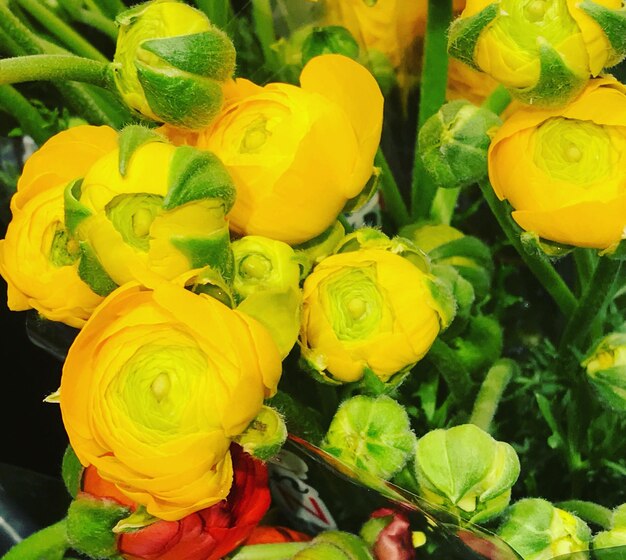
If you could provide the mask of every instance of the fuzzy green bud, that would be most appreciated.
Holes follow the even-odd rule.
[[[494,133],[501,124],[500,118],[494,113],[484,108],[477,107],[468,101],[460,99],[444,104],[439,111],[425,122],[419,133],[419,151],[426,170],[431,174],[437,185],[443,188],[455,188],[467,186],[475,183],[487,176],[487,152]]]
[[[626,332],[614,332],[605,337],[594,347],[581,364],[586,370],[588,380],[603,403],[610,408],[621,413],[626,413]]]
[[[294,555],[291,560],[374,560],[365,542],[355,535],[342,531],[327,531],[320,534],[311,541],[305,548]]]
[[[357,42],[349,31],[345,27],[339,26],[322,26],[320,27],[313,27],[310,33],[304,41],[302,47],[302,65],[306,64],[311,58],[324,54],[340,54],[356,60],[358,59],[360,50]]]
[[[602,550],[617,547],[626,547],[626,504],[622,504],[613,510],[610,529],[596,534],[593,539],[592,544],[594,552],[594,556],[601,560],[617,560],[619,553],[624,554],[626,548],[619,551],[615,551],[614,557],[612,550]]]
[[[486,432],[471,423],[446,429],[436,429],[419,438],[416,449],[415,466],[420,495],[428,501],[443,506],[465,520],[472,522],[483,522],[501,513],[509,504],[512,487],[520,474],[520,465],[516,452],[508,443],[497,441]]]
[[[329,429],[321,446],[325,451],[339,459],[344,463],[377,477],[388,479],[401,470],[415,451],[415,436],[411,429],[409,417],[404,407],[389,397],[384,395],[374,398],[363,395],[359,395],[346,400],[340,405],[331,422]]]
[[[236,437],[235,440],[247,453],[264,461],[268,460],[277,454],[286,440],[287,436],[287,430],[285,422],[282,416],[274,409],[268,406],[263,406],[260,412],[242,434]]]
[[[590,529],[583,520],[568,512],[555,507],[548,501],[537,498],[527,498],[519,501],[512,505],[507,511],[503,522],[496,533],[526,560],[540,560],[549,559],[564,554],[570,554],[569,559],[574,560],[587,560],[591,533]]]
[[[117,20],[119,30],[114,60],[115,81],[120,94],[129,107],[150,120],[168,123],[181,128],[198,129],[210,123],[220,110],[223,102],[222,84],[233,77],[236,54],[233,44],[225,33],[213,25],[203,12],[176,0],[153,0],[138,5],[118,15]]]

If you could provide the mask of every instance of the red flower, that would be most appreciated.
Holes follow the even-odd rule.
[[[269,508],[270,502],[267,470],[264,464],[248,455],[239,446],[232,444],[231,449],[234,473],[233,485],[227,499],[213,506],[191,514],[178,521],[158,521],[137,531],[120,534],[118,542],[118,549],[121,556],[128,560],[218,560],[244,542],[248,537]],[[118,494],[112,486],[87,470],[83,483],[84,491],[100,497],[111,498],[121,502]],[[126,498],[125,504],[129,505]]]
[[[256,526],[253,530],[249,537],[245,541],[244,545],[281,543],[290,542],[303,542],[310,541],[312,537],[304,533],[282,526]]]
[[[372,518],[389,517],[389,522],[379,534],[374,545],[373,550],[375,557],[380,560],[413,560],[415,557],[415,550],[413,546],[412,537],[409,520],[404,514],[398,511],[386,508],[382,508],[373,512],[370,517]]]

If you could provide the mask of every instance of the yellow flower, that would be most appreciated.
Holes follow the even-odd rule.
[[[427,352],[440,331],[440,308],[431,291],[431,278],[408,260],[384,249],[361,249],[330,256],[319,263],[306,279],[303,288],[304,298],[300,339],[303,357],[313,368],[332,379],[343,382],[357,381],[363,376],[365,367],[370,369],[383,381],[419,361]]]
[[[194,294],[170,282],[164,282],[150,292],[132,283],[122,286],[108,297],[87,322],[70,348],[63,369],[60,392],[61,412],[70,443],[83,465],[94,465],[102,478],[115,484],[122,493],[145,507],[150,514],[165,520],[175,520],[221,501],[228,495],[232,480],[232,468],[229,449],[232,439],[241,434],[261,410],[264,399],[274,394],[280,376],[281,364],[276,347],[267,331],[256,321],[208,296]]]
[[[231,179],[215,155],[188,147],[177,148],[162,137],[139,127],[130,127],[121,132],[119,148],[109,153],[94,164],[81,182],[66,190],[68,228],[81,244],[81,274],[95,291],[105,296],[117,286],[132,280],[148,285],[163,278],[170,280],[187,271],[209,265],[226,275],[232,267],[229,232],[225,214],[232,204],[234,190]]]
[[[427,0],[379,0],[375,2],[369,2],[365,0],[326,0],[324,23],[328,25],[340,25],[348,29],[354,37],[366,51],[378,51],[387,57],[394,67],[401,66],[407,50],[417,38],[424,35],[428,8]],[[465,0],[454,0],[454,7],[455,11],[462,9]]]
[[[94,162],[116,147],[117,133],[110,127],[84,126],[71,128],[52,137],[28,159],[18,182],[17,192],[11,199],[12,219],[7,228],[5,239],[0,241],[0,272],[7,282],[7,297],[9,309],[16,311],[35,309],[46,318],[80,328],[101,299],[78,275],[78,246],[71,241],[65,228],[63,193],[68,182],[84,176]]]
[[[195,135],[184,136],[180,131],[165,129],[174,142],[187,142],[201,149],[210,150],[220,158],[232,176],[237,190],[235,205],[228,216],[232,230],[241,235],[259,235],[293,244],[305,242],[320,234],[333,224],[347,202],[362,191],[373,172],[373,159],[379,144],[382,126],[383,98],[374,78],[363,66],[342,55],[324,55],[313,58],[305,67],[300,77],[301,87],[275,82],[262,88],[246,80],[238,80],[228,89],[225,109],[211,126]]]
[[[622,40],[603,30],[597,18],[592,17],[585,6],[574,0],[468,0],[461,17],[454,22],[450,32],[450,52],[454,56],[487,74],[508,88],[523,101],[531,104],[560,105],[575,97],[584,87],[589,78],[597,75],[606,67],[616,64],[624,55],[618,51]],[[599,0],[596,4],[606,11],[617,10],[622,6],[622,0]]]
[[[592,80],[581,95],[563,109],[541,110],[521,107],[509,117],[495,135],[489,149],[489,174],[494,190],[500,199],[507,199],[514,208],[513,217],[524,230],[535,232],[544,239],[573,246],[606,248],[620,241],[623,237],[626,224],[626,88],[613,78]]]

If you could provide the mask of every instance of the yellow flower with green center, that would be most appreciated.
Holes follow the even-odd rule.
[[[432,278],[405,258],[384,249],[361,249],[330,256],[321,261],[306,278],[303,288],[303,312],[300,341],[302,355],[311,367],[330,380],[341,382],[352,382],[361,379],[367,367],[384,382],[419,361],[427,352],[440,331],[442,311],[432,291]]]
[[[237,191],[236,201],[228,217],[232,231],[242,235],[258,235],[279,240],[292,245],[306,242],[321,234],[333,224],[349,200],[357,197],[366,186],[374,171],[374,157],[379,144],[382,127],[383,99],[379,88],[370,72],[355,61],[340,55],[322,55],[312,59],[303,69],[300,79],[301,87],[282,83],[274,83],[261,87],[240,78],[227,89],[227,102],[222,112],[212,125],[196,134],[184,134],[166,127],[165,131],[175,143],[186,143],[214,153],[221,159],[233,178]]]
[[[94,465],[102,478],[114,483],[123,494],[147,508],[148,513],[165,520],[175,520],[219,502],[229,494],[233,474],[229,451],[230,443],[242,434],[262,409],[264,400],[275,393],[281,370],[280,356],[271,336],[257,321],[205,295],[197,295],[171,282],[164,282],[151,292],[131,282],[113,292],[90,318],[70,348],[63,369],[60,392],[61,413],[71,445],[83,465]]]
[[[563,244],[604,249],[617,243],[622,239],[626,225],[626,114],[626,88],[613,78],[593,79],[580,96],[563,108],[539,110],[521,107],[514,111],[497,132],[489,148],[489,177],[499,199],[507,199],[514,208],[513,217],[523,229],[537,233],[541,238]]]
[[[563,104],[577,95],[591,77],[598,76],[604,68],[617,64],[626,53],[622,36],[626,27],[626,19],[620,11],[622,0],[577,1],[573,0],[468,0],[464,11],[451,27],[449,38],[449,50],[452,56],[485,73],[508,88],[517,97],[526,103],[546,106]]]
[[[65,227],[64,204],[64,190],[68,183],[85,175],[97,160],[115,149],[117,144],[117,132],[110,128],[84,125],[69,129],[54,136],[41,146],[27,161],[19,180],[17,191],[11,201],[12,218],[7,228],[5,239],[0,240],[0,272],[7,283],[7,302],[10,309],[16,311],[35,309],[46,318],[80,328],[102,299],[79,277],[78,270],[80,252],[78,245],[69,235]]]
[[[235,64],[235,49],[227,35],[213,25],[203,12],[176,0],[153,0],[138,5],[118,15],[117,20],[119,27],[114,63],[114,79],[120,94],[129,107],[145,117],[160,122],[167,122],[183,128],[197,129],[207,125],[220,111],[223,101],[222,84],[233,76]]]
[[[225,216],[235,198],[231,178],[219,160],[212,154],[189,147],[176,147],[157,134],[137,126],[130,126],[121,133],[118,148],[96,162],[81,181],[66,188],[66,211],[68,227],[80,244],[81,260],[79,271],[83,279],[99,294],[106,295],[117,286],[133,279],[147,285],[164,278],[170,280],[190,270],[209,265],[226,277],[232,275],[232,258],[228,226]]]

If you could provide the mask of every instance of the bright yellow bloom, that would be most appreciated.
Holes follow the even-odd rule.
[[[170,280],[192,269],[210,265],[223,272],[229,268],[229,235],[225,212],[231,207],[234,190],[231,180],[223,166],[214,155],[187,147],[178,148],[156,135],[132,151],[117,148],[94,164],[81,183],[67,192],[68,214],[68,227],[81,244],[84,277],[96,291],[106,296],[115,286],[133,280],[148,285],[163,278]],[[127,132],[142,134],[140,127],[136,128]]]
[[[563,109],[539,110],[521,107],[509,117],[495,135],[489,149],[489,174],[494,190],[500,199],[507,199],[514,208],[513,217],[523,229],[535,232],[544,239],[575,246],[598,248],[606,248],[620,241],[623,237],[626,224],[626,88],[613,78],[592,80],[581,95]]]
[[[237,80],[227,92],[227,105],[212,125],[197,135],[185,135],[178,131],[167,131],[174,142],[187,142],[201,149],[210,150],[222,160],[233,178],[237,191],[235,204],[228,217],[232,230],[239,234],[265,236],[292,244],[302,243],[316,237],[333,224],[347,202],[362,191],[373,172],[373,160],[380,141],[383,113],[383,98],[374,78],[363,66],[342,55],[324,55],[313,58],[305,67],[300,77],[301,87],[280,83],[272,83],[262,88],[246,80]]]
[[[0,272],[8,284],[7,298],[9,309],[16,311],[35,309],[48,320],[59,321],[78,328],[82,326],[95,307],[101,300],[78,275],[78,246],[71,241],[65,228],[63,192],[68,183],[86,174],[91,165],[116,147],[117,133],[110,127],[85,126],[71,128],[52,137],[27,160],[18,183],[17,191],[11,201],[12,219],[7,228],[5,239],[0,241]]]
[[[606,67],[616,64],[623,55],[615,51],[617,43],[613,44],[601,26],[581,8],[576,0],[468,0],[460,19],[455,22],[450,33],[452,54],[473,65],[510,89],[514,94],[527,103],[548,105],[563,104],[580,92],[589,78],[597,75]],[[473,26],[463,27],[470,18],[475,19],[475,25],[482,21],[482,28],[475,42],[468,36],[462,41],[456,39],[464,36],[464,29],[470,30]],[[622,7],[622,0],[599,0],[596,4],[616,10]],[[473,52],[464,52],[471,44]]]
[[[431,292],[430,277],[405,258],[383,249],[362,249],[355,251],[332,255],[319,263],[306,279],[303,287],[304,299],[300,340],[303,356],[309,364],[321,373],[341,382],[357,381],[363,376],[365,367],[369,368],[383,381],[417,362],[426,354],[440,331],[440,309]]]
[[[208,296],[195,294],[167,281],[150,291],[130,283],[113,292],[93,314],[71,346],[63,370],[60,392],[61,412],[70,443],[83,465],[94,465],[103,479],[114,483],[121,492],[146,508],[149,513],[163,519],[174,520],[219,502],[227,496],[232,482],[232,468],[229,449],[232,439],[241,434],[262,409],[264,399],[275,393],[281,369],[277,348],[267,331],[256,321]]]

